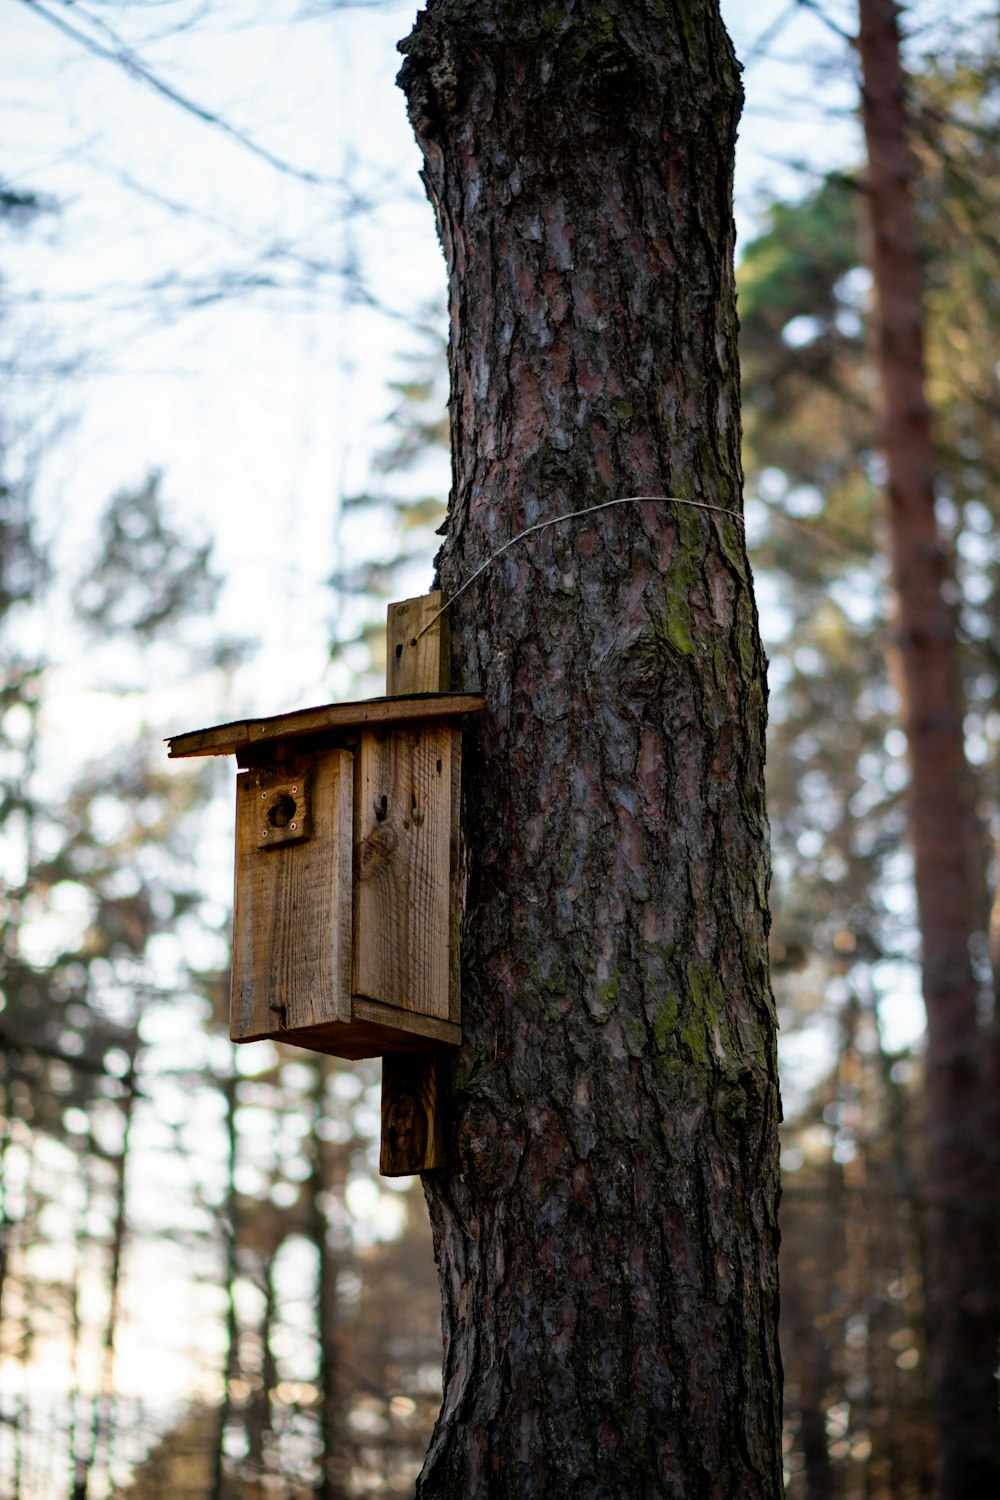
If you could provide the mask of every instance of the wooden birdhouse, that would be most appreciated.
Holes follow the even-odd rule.
[[[172,736],[168,752],[173,758],[233,754],[237,761],[235,901],[230,1035],[237,1043],[269,1038],[348,1058],[432,1050],[460,1043],[458,869],[462,717],[482,709],[483,698],[439,691],[448,667],[440,594],[389,607],[388,697],[320,707]]]

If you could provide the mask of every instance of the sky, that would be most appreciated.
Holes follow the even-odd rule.
[[[444,266],[418,176],[419,160],[397,88],[395,42],[412,24],[412,4],[331,8],[317,0],[162,0],[82,5],[0,0],[0,117],[5,181],[47,195],[60,207],[27,236],[1,247],[15,361],[8,388],[16,406],[61,428],[47,448],[37,492],[56,556],[70,563],[86,552],[95,516],[108,495],[158,467],[179,520],[216,537],[218,565],[228,580],[220,622],[227,631],[260,639],[253,679],[237,689],[259,713],[343,695],[349,683],[327,660],[331,630],[352,634],[351,604],[333,601],[327,581],[339,557],[392,546],[391,537],[354,532],[338,511],[340,498],[370,486],[395,380],[407,374],[406,353],[419,345],[411,324],[443,301]],[[729,0],[723,9],[741,55],[748,58],[747,99],[738,160],[738,222],[745,235],[764,192],[801,189],[805,177],[788,164],[786,120],[795,111],[795,159],[823,168],[834,150],[851,151],[850,82],[831,96],[837,117],[816,108],[815,79],[834,50],[827,30],[801,6]],[[120,51],[109,24],[168,87],[223,119],[230,131],[206,123],[83,44]],[[445,493],[448,474],[443,460],[407,482]],[[430,584],[431,553],[412,587]],[[284,683],[277,702],[263,684]]]

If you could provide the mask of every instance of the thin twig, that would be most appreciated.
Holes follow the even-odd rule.
[[[276,170],[315,188],[343,190],[343,184],[336,179],[298,166],[268,149],[229,121],[172,86],[150,68],[107,23],[81,9],[77,12],[109,38],[109,45],[104,44],[54,11],[48,9],[37,0],[20,0],[28,9],[93,54],[118,66],[129,76],[200,121],[217,129],[238,145]]]

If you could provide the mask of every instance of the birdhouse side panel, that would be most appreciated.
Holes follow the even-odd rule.
[[[336,749],[317,754],[309,763],[250,769],[237,777],[236,864],[231,1031],[234,1042],[263,1038],[295,1040],[293,1033],[305,1028],[350,1020],[353,790],[353,757],[349,751]]]
[[[353,989],[354,995],[443,1020],[450,1020],[452,904],[453,735],[450,728],[424,724],[412,729],[363,732],[356,763]]]

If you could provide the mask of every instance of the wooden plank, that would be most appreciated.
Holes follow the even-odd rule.
[[[440,1052],[415,1057],[389,1052],[383,1057],[380,1170],[383,1175],[402,1175],[431,1170],[445,1163],[444,1117],[447,1094],[448,1062]],[[389,606],[387,621],[387,692],[417,693],[435,690],[444,692],[450,687],[450,659],[447,611],[441,613],[445,600],[440,592]],[[450,729],[450,828],[448,859],[447,932],[448,938],[447,1013],[456,1045],[460,1042],[459,933],[459,838],[461,733]]]
[[[354,1016],[351,1022],[338,1021],[283,1033],[275,1039],[284,1043],[352,1060],[401,1053],[428,1058],[443,1049],[456,1047],[461,1041],[460,1028],[449,1023],[354,997]]]
[[[434,1169],[444,1164],[443,1114],[439,1107],[439,1088],[444,1076],[444,1059],[396,1054],[391,1057],[392,1069],[383,1073],[380,1172],[384,1175],[405,1175]]]
[[[481,711],[486,699],[474,694],[448,694],[429,691],[400,698],[385,697],[340,704],[330,704],[263,719],[240,721],[173,736],[167,740],[169,757],[180,758],[229,754],[244,748],[303,736],[332,735],[368,726],[388,726],[423,720],[448,720]]]
[[[450,843],[449,906],[449,1019],[460,1028],[461,1022],[461,941],[460,867],[461,847],[461,780],[462,734],[460,729],[451,728],[452,756]]]
[[[450,678],[450,641],[448,631],[448,616],[442,592],[436,592],[392,604],[388,608],[387,631],[386,691],[391,696],[446,691]]]
[[[349,751],[331,750],[274,768],[248,770],[237,777],[236,862],[231,1029],[232,1040],[283,1039],[286,1031],[351,1020],[351,917],[353,758]],[[312,832],[305,841],[261,848],[262,811],[270,788],[290,782],[298,787],[294,777],[307,778]]]
[[[365,729],[356,761],[354,820],[355,847],[353,993],[447,1021],[450,1015],[452,737],[450,729],[426,724],[412,730],[396,729],[389,735]]]
[[[461,1041],[461,1028],[455,1023],[385,1005],[357,995],[352,997],[354,1018],[382,1027],[391,1028],[408,1037],[414,1046],[427,1050],[436,1047],[457,1047]]]

